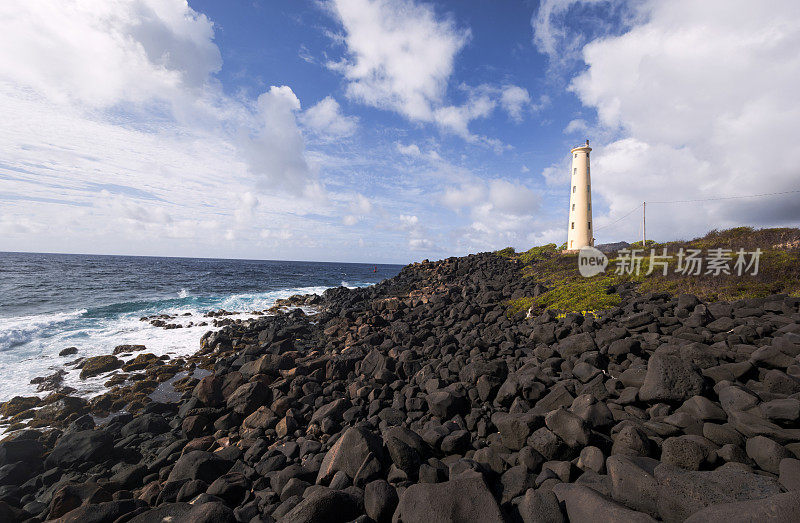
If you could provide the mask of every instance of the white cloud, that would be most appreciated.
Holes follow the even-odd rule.
[[[478,180],[447,188],[441,196],[442,205],[459,212],[466,209],[470,220],[468,227],[455,231],[459,242],[470,250],[494,249],[511,244],[522,245],[530,231],[536,227],[535,218],[539,211],[540,205],[540,196],[524,185],[500,179],[494,179],[487,181]]]
[[[586,121],[582,119],[572,119],[567,125],[563,131],[564,134],[571,134],[581,132],[588,130],[588,126]]]
[[[543,0],[531,18],[531,24],[533,31],[533,42],[539,52],[547,56],[551,66],[551,71],[566,67],[579,60],[583,44],[599,35],[607,35],[619,31],[621,27],[627,27],[641,20],[647,15],[642,8],[654,0]]]
[[[531,99],[527,90],[515,85],[505,85],[502,90],[500,102],[503,108],[508,114],[511,119],[517,122],[521,122],[523,118],[523,112],[526,107],[530,105]]]
[[[407,0],[333,0],[330,5],[332,10],[345,29],[344,39],[348,50],[348,58],[330,66],[343,73],[348,82],[347,96],[371,106],[397,111],[411,120],[429,121],[432,117],[432,106],[441,104],[456,55],[469,39],[469,31],[457,27],[451,19],[438,17],[431,6]]]
[[[36,234],[40,233],[46,229],[45,225],[31,220],[27,217],[19,215],[4,214],[0,216],[0,234],[11,236]]]
[[[421,151],[418,145],[411,143],[413,144],[404,145],[400,143],[396,143],[397,151],[406,156],[418,157],[422,155]]]
[[[493,208],[503,213],[514,215],[530,215],[534,213],[538,207],[539,203],[539,198],[534,192],[524,186],[499,179],[489,181],[489,188],[488,199]]]
[[[409,248],[414,251],[430,251],[435,249],[436,245],[432,240],[424,238],[410,238],[408,241]]]
[[[176,101],[183,89],[201,87],[221,66],[220,53],[213,41],[213,25],[205,16],[194,11],[183,1],[136,0],[112,2],[100,0],[66,1],[47,2],[5,1],[0,6],[0,40],[0,77],[18,86],[24,86],[55,101],[66,102],[76,101],[91,107],[110,107],[122,101],[145,102],[155,98]]]
[[[416,227],[419,223],[419,218],[415,215],[399,215],[398,219],[402,227],[411,228]]]
[[[476,184],[463,184],[457,187],[450,187],[445,190],[441,199],[442,203],[447,207],[454,210],[458,210],[469,207],[486,198],[486,188],[481,184]]]
[[[368,198],[361,194],[356,194],[355,198],[351,205],[351,209],[355,212],[357,212],[363,215],[369,214],[372,210],[372,204]]]
[[[368,198],[358,192],[353,197],[349,205],[350,214],[345,215],[342,219],[343,224],[349,226],[354,225],[363,219],[372,212],[373,208],[372,202]]]
[[[3,180],[4,231],[13,226],[35,232],[22,240],[3,234],[1,249],[168,254],[212,254],[215,239],[257,236],[259,219],[269,219],[272,227],[325,234],[325,229],[306,216],[331,214],[325,188],[317,174],[318,166],[306,161],[305,141],[297,123],[301,103],[288,86],[272,87],[256,100],[225,95],[214,75],[221,67],[220,53],[214,42],[214,24],[181,0],[125,0],[106,2],[0,2],[0,78],[0,105],[3,109],[0,134],[6,174]]]
[[[583,103],[597,111],[603,129],[614,136],[606,146],[597,146],[593,158],[593,184],[596,192],[610,204],[612,216],[644,200],[681,200],[745,195],[796,189],[798,176],[795,159],[800,155],[800,142],[794,138],[800,116],[795,87],[800,81],[800,12],[795,1],[774,1],[770,6],[749,2],[675,0],[671,2],[648,2],[646,20],[620,36],[601,38],[585,46],[583,53],[588,69],[573,81],[572,87]],[[754,200],[730,200],[691,205],[648,205],[648,230],[671,239],[675,234],[690,236],[713,228],[741,224],[759,225],[796,223],[800,216],[797,198],[779,197]]]
[[[412,0],[330,0],[330,10],[343,27],[345,35],[335,35],[346,46],[347,54],[341,61],[328,63],[329,68],[342,73],[347,83],[346,93],[349,98],[373,107],[395,111],[412,122],[434,122],[443,132],[452,133],[474,143],[487,145],[498,150],[505,149],[499,142],[472,134],[468,128],[471,121],[489,116],[497,105],[499,99],[513,119],[521,116],[523,97],[528,92],[516,86],[508,86],[502,93],[496,87],[491,98],[483,87],[468,89],[468,99],[460,105],[449,104],[445,97],[457,54],[467,43],[470,37],[470,30],[459,28],[450,16],[438,16],[432,6]]]
[[[269,90],[258,97],[256,108],[257,127],[252,134],[243,138],[240,145],[242,153],[249,166],[251,172],[259,178],[261,188],[266,190],[283,189],[301,195],[307,184],[315,182],[317,175],[308,163],[304,155],[305,141],[297,123],[297,112],[301,107],[300,102],[289,86],[272,86]]]
[[[496,101],[485,95],[471,97],[467,102],[459,106],[446,106],[435,109],[433,114],[435,122],[444,130],[457,135],[468,141],[476,142],[480,141],[480,137],[474,135],[469,131],[468,126],[471,121],[480,118],[486,118],[491,114],[496,105]]]
[[[400,154],[414,158],[421,158],[433,162],[438,162],[442,160],[442,158],[436,150],[430,148],[427,152],[423,152],[418,145],[413,143],[406,145],[398,142],[395,146]]]
[[[334,98],[328,96],[313,106],[304,111],[300,119],[303,124],[319,134],[325,136],[333,138],[340,138],[350,136],[356,131],[358,120],[356,117],[350,117],[342,115],[340,106]]]

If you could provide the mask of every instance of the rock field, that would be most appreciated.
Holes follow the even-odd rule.
[[[507,317],[507,300],[540,292],[513,261],[489,253],[409,265],[396,277],[366,289],[332,289],[314,300],[321,312],[309,316],[298,310],[229,325],[204,337],[198,356],[213,373],[201,379],[187,379],[181,399],[173,403],[146,402],[135,414],[122,412],[98,427],[91,415],[74,412],[61,427],[15,430],[0,445],[0,521],[125,522],[453,522],[799,521],[800,501],[800,298],[778,295],[752,301],[703,303],[692,295],[638,294],[632,286],[621,286],[622,306],[597,315],[543,313]],[[112,355],[85,372],[106,372],[121,365]]]

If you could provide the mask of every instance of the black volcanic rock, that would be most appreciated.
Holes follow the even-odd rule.
[[[597,520],[672,521],[791,514],[800,480],[800,299],[779,295],[741,301],[704,303],[693,295],[637,294],[635,283],[617,286],[621,305],[601,313],[585,315],[544,310],[507,316],[508,300],[543,292],[536,275],[524,278],[514,260],[487,253],[409,265],[395,277],[365,289],[330,289],[320,297],[293,297],[281,306],[316,305],[318,313],[282,312],[237,322],[224,310],[209,315],[220,329],[203,337],[200,351],[161,375],[172,363],[149,366],[113,383],[112,397],[86,400],[57,393],[45,398],[15,398],[0,407],[19,426],[27,423],[36,430],[13,430],[0,445],[0,519],[44,521],[54,506],[64,520],[153,521],[167,517],[177,521],[542,521]],[[168,379],[183,368],[188,373],[172,381],[176,398],[166,403],[153,402],[142,387]],[[108,420],[97,418],[100,406],[110,412],[126,408]]]

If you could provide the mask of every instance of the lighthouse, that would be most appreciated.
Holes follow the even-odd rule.
[[[586,144],[571,149],[572,161],[570,191],[570,200],[567,245],[567,250],[574,251],[586,246],[594,246],[591,200],[590,153],[589,141],[586,139]]]

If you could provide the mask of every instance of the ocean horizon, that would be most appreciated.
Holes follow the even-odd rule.
[[[144,344],[147,352],[172,358],[190,355],[199,350],[201,337],[209,330],[217,330],[207,312],[223,310],[234,313],[225,317],[233,320],[252,318],[273,306],[276,300],[298,294],[321,293],[332,287],[365,287],[397,274],[403,265],[388,264],[173,257],[42,253],[0,252],[0,402],[15,396],[46,395],[49,391],[39,391],[31,380],[65,370],[63,385],[77,389],[75,395],[90,397],[106,391],[107,376],[80,380],[79,371],[64,365],[78,358],[110,354],[117,345]],[[181,326],[165,329],[141,318],[164,315],[166,324]],[[61,350],[75,346],[77,353],[59,357]]]

